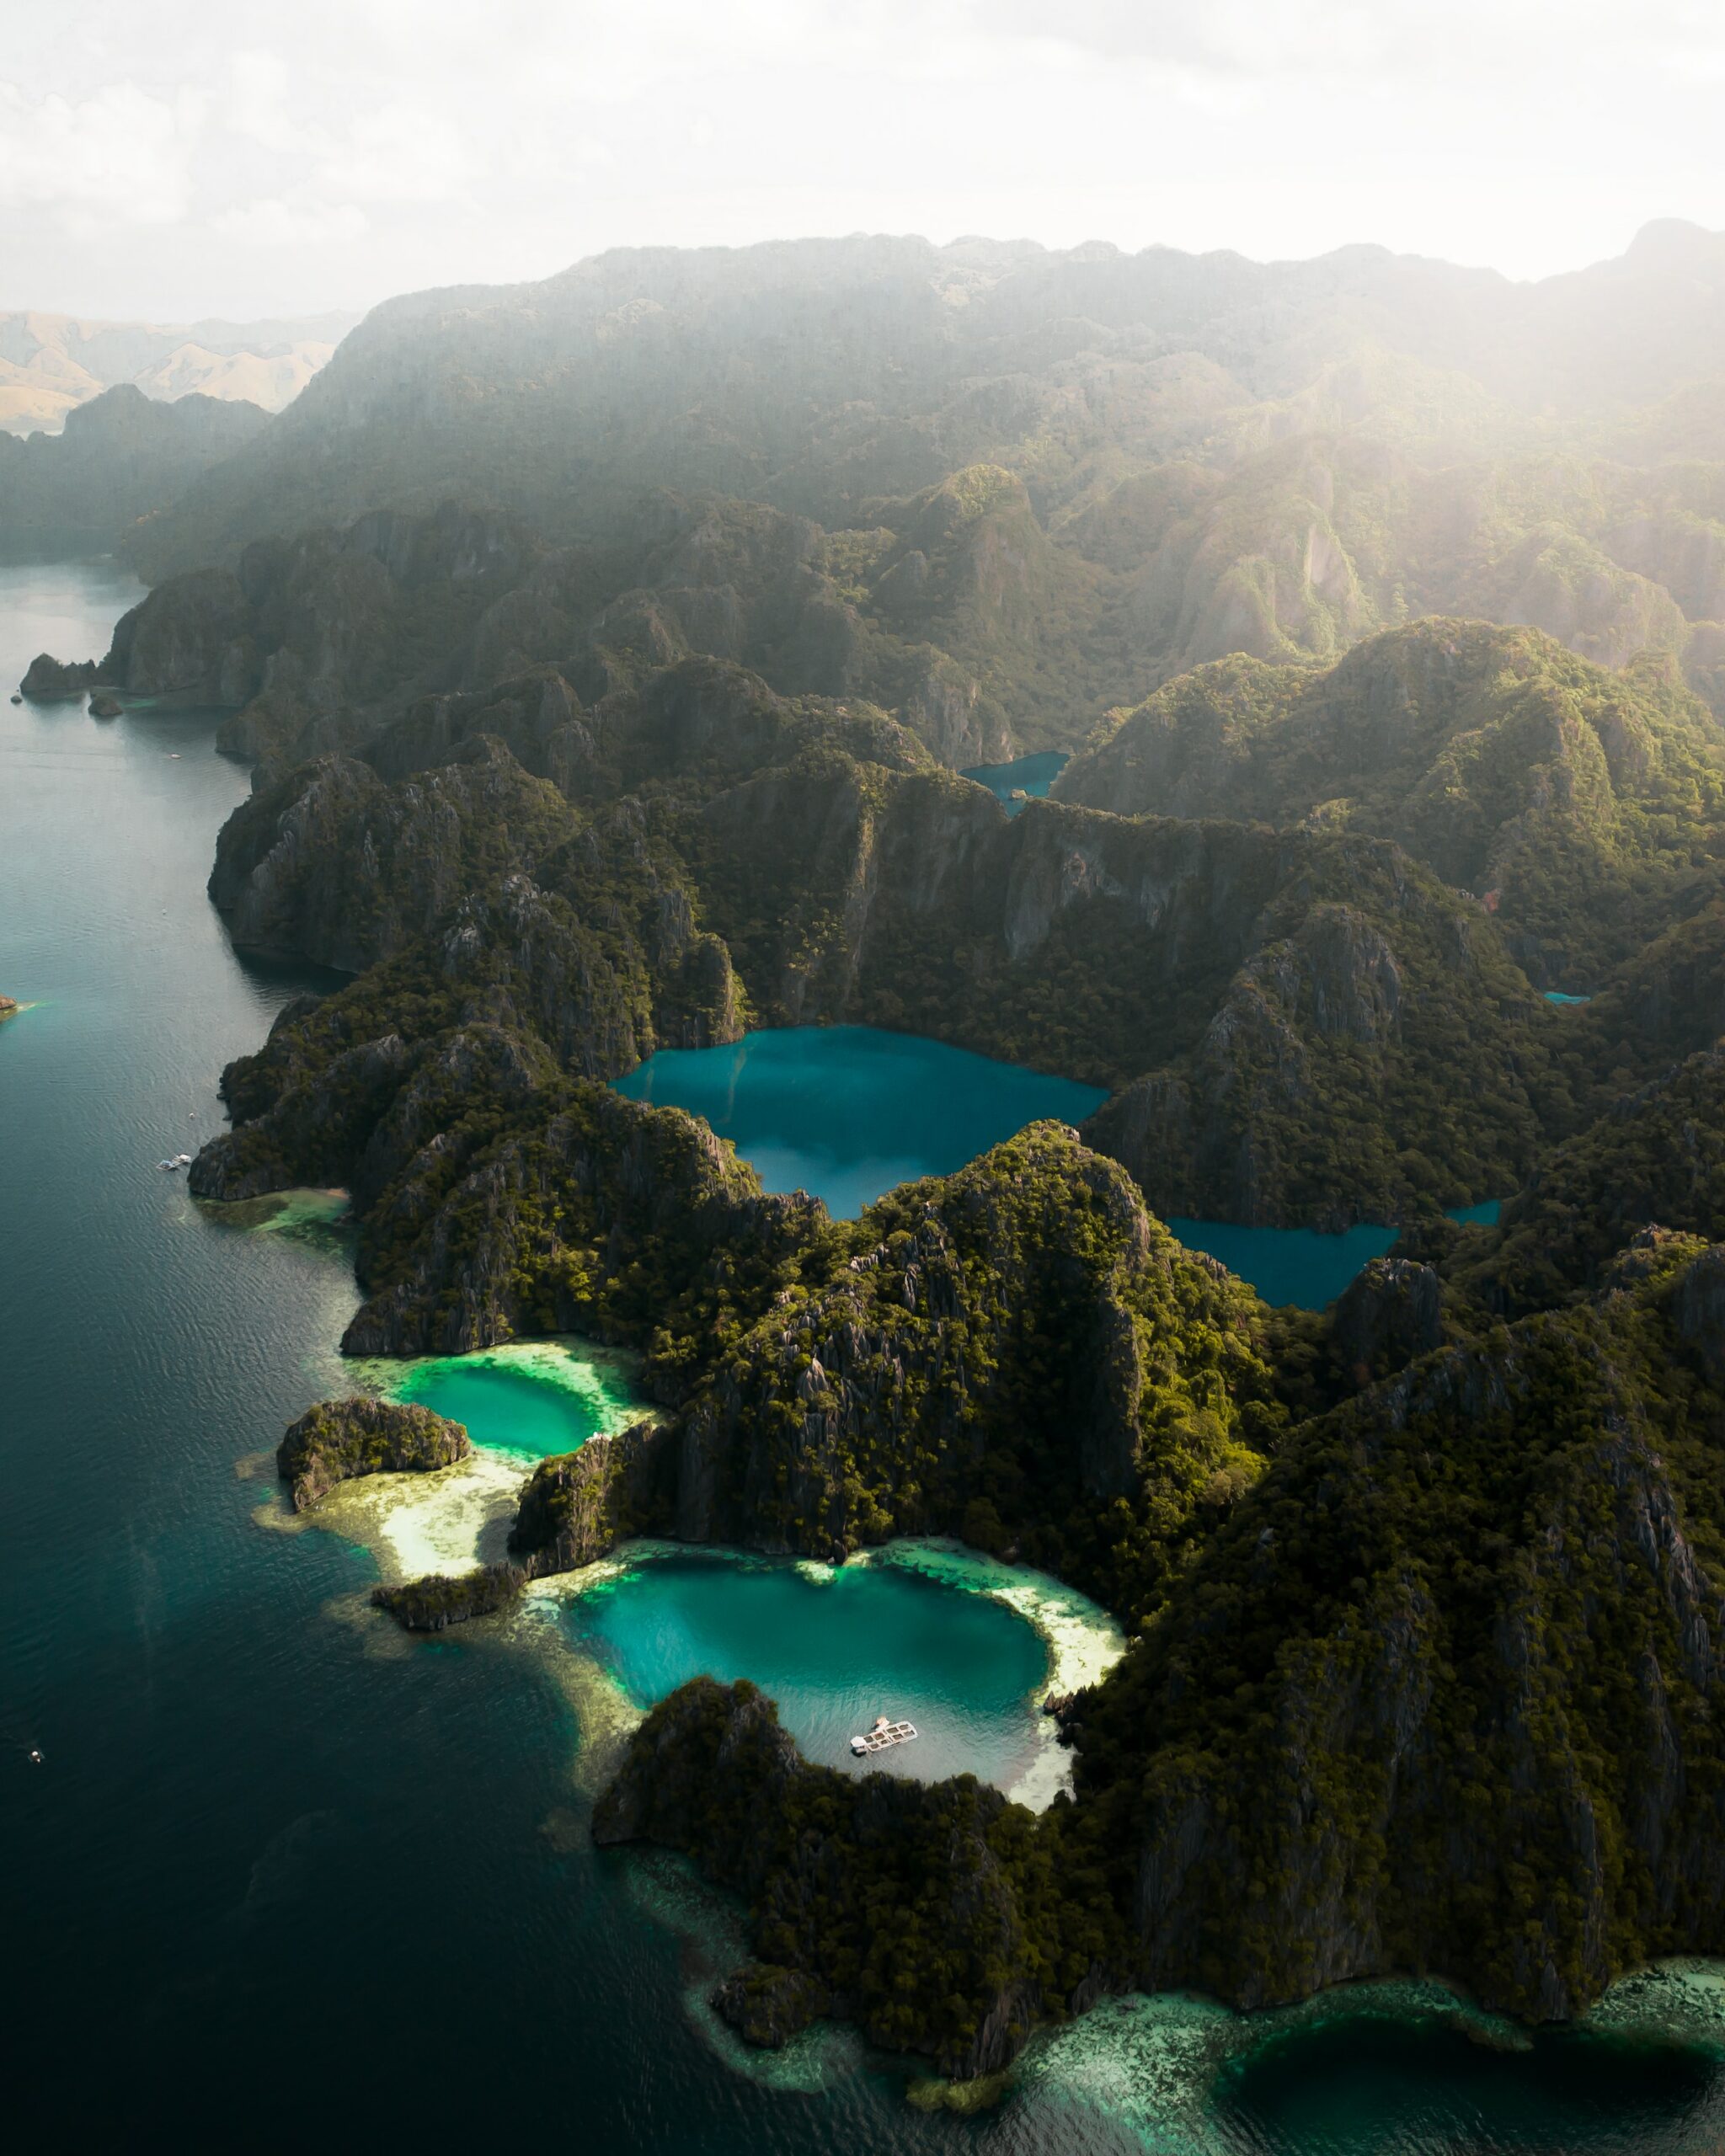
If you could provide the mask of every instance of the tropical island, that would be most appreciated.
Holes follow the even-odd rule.
[[[1669,232],[1548,314],[1533,286],[1493,296],[1472,347],[1424,347],[1415,271],[1346,264],[1380,331],[1344,382],[1302,341],[1334,287],[1199,259],[847,242],[808,253],[603,257],[537,291],[378,310],[282,417],[198,471],[129,543],[156,582],[101,655],[43,656],[24,686],[216,702],[255,786],[222,832],[209,889],[238,946],[352,976],[293,1003],[222,1081],[232,1127],[198,1155],[190,1188],[215,1203],[313,1185],[351,1192],[362,1302],[342,1342],[350,1356],[447,1355],[566,1331],[634,1350],[659,1416],[545,1461],[524,1484],[506,1562],[379,1594],[410,1629],[442,1630],[645,1535],[840,1561],[903,1535],[946,1535],[1056,1575],[1111,1611],[1131,1643],[1109,1674],[1062,1705],[1074,1789],[1038,1816],[975,1781],[852,1780],[804,1761],[757,1692],[697,1678],[647,1717],[593,1819],[596,1839],[666,1844],[745,1899],[753,1955],[717,2003],[749,2041],[775,2045],[827,2014],[964,2079],[1006,2067],[1033,2028],[1125,1988],[1193,1988],[1252,2008],[1386,1972],[1436,1972],[1530,2022],[1567,2019],[1652,1957],[1725,1951],[1725,734],[1724,463],[1679,464],[1669,312],[1591,379],[1574,322],[1725,242]],[[701,1118],[615,1090],[654,1053],[841,1024],[910,1033],[1098,1088],[1081,1123],[1039,1119],[955,1171],[892,1188],[851,1220],[763,1178]],[[1267,1230],[1391,1229],[1400,1239],[1323,1311],[1276,1306],[1166,1225],[1188,1218]],[[282,1462],[296,1490],[459,1456],[449,1429],[332,1407],[295,1426]],[[827,317],[862,295],[903,371],[885,392]],[[1049,796],[1004,802],[965,771],[1059,750]],[[1276,395],[1238,376],[1242,318],[1283,325]],[[722,370],[737,423],[724,437],[697,419]],[[767,366],[793,348],[798,397]]]

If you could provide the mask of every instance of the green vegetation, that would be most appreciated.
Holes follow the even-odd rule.
[[[467,1458],[472,1449],[465,1428],[423,1407],[355,1396],[313,1405],[289,1428],[277,1451],[278,1473],[291,1485],[296,1509],[306,1510],[341,1481],[383,1472],[427,1472]]]
[[[1605,971],[1648,941],[1696,872],[1725,856],[1725,739],[1711,714],[1658,661],[1640,660],[1619,676],[1584,662],[1535,632],[1438,620],[1365,642],[1320,675],[1232,658],[1179,679],[1150,698],[1061,775],[1060,798],[1120,812],[1255,817],[1284,828],[1307,820],[1392,840],[1450,884],[1478,895],[1495,914],[1537,982],[1591,991]]]
[[[935,2053],[943,2073],[975,2076],[1007,2064],[1032,2024],[1114,1985],[1194,1987],[1256,2007],[1355,1977],[1431,1967],[1467,1983],[1487,2004],[1535,2020],[1572,2015],[1623,1971],[1657,1954],[1717,1951],[1722,1933],[1715,1824],[1725,1773],[1714,1705],[1717,1580],[1725,1567],[1719,1462],[1725,1438],[1725,1264],[1694,1239],[1669,1237],[1639,1251],[1601,1299],[1444,1351],[1296,1429],[1219,1521],[1118,1669],[1074,1705],[1078,1796],[1036,1819],[963,1779],[927,1789],[804,1765],[753,1689],[697,1680],[663,1704],[638,1733],[595,1822],[600,1840],[651,1838],[684,1849],[749,1902],[756,1961],[719,2000],[752,2040],[777,2043],[823,2011],[854,2017],[878,2040]]]
[[[505,1562],[483,1566],[457,1576],[433,1575],[409,1582],[379,1585],[370,1597],[373,1605],[392,1615],[406,1631],[435,1631],[513,1607],[522,1593],[526,1577],[517,1568]]]
[[[1057,1832],[968,1775],[930,1788],[879,1774],[858,1780],[802,1762],[769,1701],[746,1681],[727,1688],[702,1677],[680,1689],[649,1716],[595,1814],[594,1838],[601,1846],[647,1837],[688,1850],[711,1876],[742,1893],[750,1907],[756,1960],[720,1988],[718,2004],[754,2041],[781,2044],[821,2012],[843,2012],[880,2047],[932,2056],[942,2073],[966,2079],[1004,2067],[1035,2024],[1094,1995],[1101,1971],[1120,1964],[1125,1935],[1100,1871],[1065,1862]]]
[[[351,1190],[364,1292],[350,1353],[457,1352],[524,1334],[576,1330],[636,1348],[665,1417],[542,1464],[525,1490],[507,1566],[379,1592],[410,1627],[457,1623],[642,1532],[841,1557],[899,1534],[943,1534],[1054,1571],[1107,1602],[1134,1641],[1105,1682],[1062,1705],[1077,1792],[1039,1819],[964,1780],[929,1790],[808,1768],[748,1687],[690,1686],[648,1718],[599,1817],[600,1838],[669,1841],[745,1897],[756,1954],[718,2003],[751,2041],[838,2013],[967,2084],[1004,2070],[1028,2029],[1120,1983],[1187,1984],[1252,2004],[1390,1970],[1438,1970],[1530,2019],[1570,2015],[1639,1956],[1725,1949],[1720,1614],[1725,1577],[1725,467],[1671,454],[1725,446],[1712,389],[1661,401],[1712,352],[1666,310],[1655,350],[1625,300],[1654,270],[1573,280],[1558,328],[1525,291],[1472,295],[1432,350],[1428,266],[1329,265],[1319,299],[1283,270],[862,241],[788,257],[611,258],[529,295],[378,312],[277,428],[140,539],[174,578],[122,625],[101,677],[243,705],[227,736],[266,766],[222,836],[211,891],[240,942],[352,970],[223,1077],[234,1128],[195,1164],[195,1193],[238,1200],[307,1182]],[[749,1026],[849,1022],[908,1028],[1112,1088],[1081,1136],[1048,1123],[836,1225],[811,1199],[774,1198],[702,1123],[618,1098],[606,1084],[660,1047],[732,1042]],[[1402,1242],[1325,1315],[1278,1311],[1169,1236],[1159,1213],[1268,1225],[1402,1225]],[[1053,743],[1081,750],[1055,792],[1014,818],[952,768]],[[323,1409],[294,1458],[302,1479],[404,1463]],[[1386,341],[1335,331],[1338,276]],[[405,339],[421,360],[408,418],[389,386]],[[1263,328],[1253,392],[1235,373],[1242,319]],[[367,411],[326,456],[323,413]],[[1442,1214],[1503,1198],[1495,1227]],[[722,355],[728,425],[704,396]],[[878,304],[884,347],[852,334]]]

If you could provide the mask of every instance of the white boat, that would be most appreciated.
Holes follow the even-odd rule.
[[[915,1726],[907,1721],[890,1721],[884,1714],[877,1718],[872,1728],[865,1734],[853,1735],[850,1741],[852,1754],[858,1757],[867,1756],[898,1744],[914,1740],[918,1734]]]
[[[175,1157],[174,1165],[179,1167],[189,1166],[191,1163],[193,1156],[190,1153],[183,1152]]]

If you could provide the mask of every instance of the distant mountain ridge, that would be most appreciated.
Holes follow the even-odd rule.
[[[289,403],[325,363],[359,316],[339,310],[312,317],[234,323],[214,318],[180,325],[96,320],[30,310],[0,313],[0,430],[18,435],[61,430],[69,413],[110,387],[131,382],[152,398],[171,401],[194,392],[226,401],[246,401],[274,413]]]
[[[1725,237],[1677,224],[1649,227],[1621,258],[1535,285],[1359,246],[1308,262],[1257,264],[1235,255],[862,237],[727,249],[614,250],[537,284],[426,291],[377,307],[283,416],[152,521],[131,550],[147,575],[236,561],[250,541],[458,500],[515,515],[553,542],[614,547],[656,491],[812,521],[862,624],[935,651],[948,696],[990,714],[963,732],[1070,747],[1111,702],[1135,701],[1179,672],[1237,651],[1274,662],[1332,661],[1359,638],[1430,614],[1536,627],[1613,667],[1645,649],[1669,654],[1716,711],[1725,696]],[[959,595],[921,502],[945,489],[975,527]]]

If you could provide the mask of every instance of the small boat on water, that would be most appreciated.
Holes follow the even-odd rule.
[[[853,1735],[850,1741],[852,1753],[857,1757],[866,1756],[916,1738],[917,1732],[914,1725],[907,1721],[894,1722],[883,1715],[877,1717],[873,1727],[865,1734]]]
[[[163,1171],[172,1172],[176,1171],[179,1165],[179,1160],[172,1158],[165,1158],[158,1161],[158,1169]]]
[[[179,1167],[189,1166],[191,1163],[193,1156],[189,1152],[182,1152],[175,1157],[174,1165]]]

